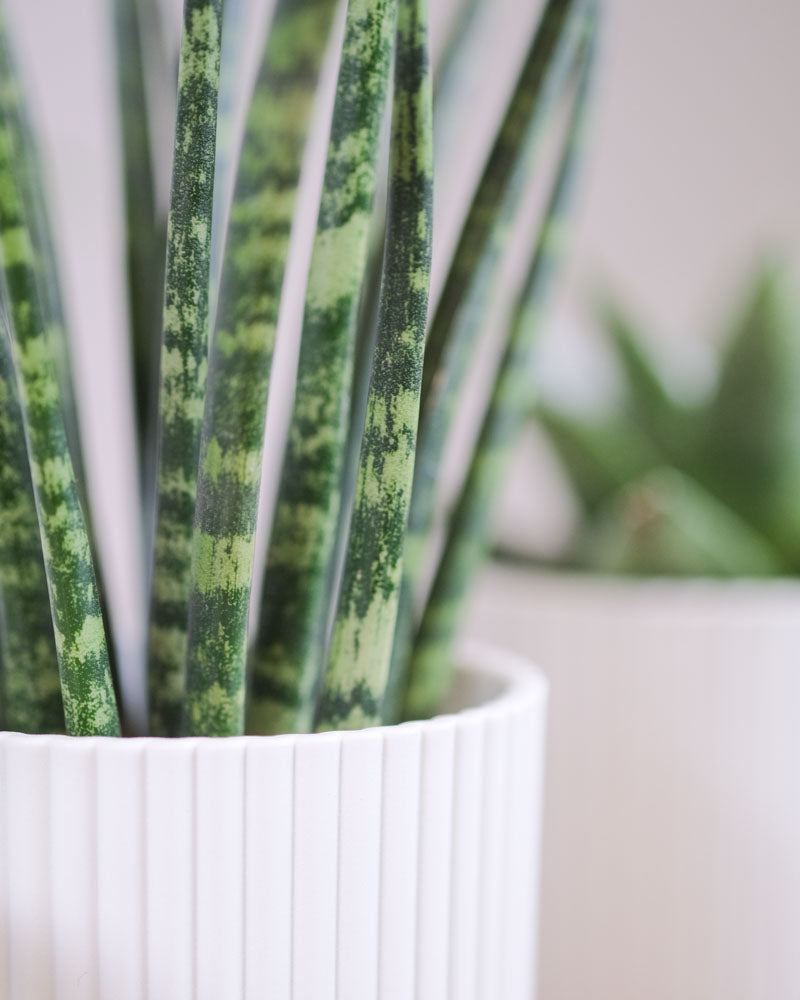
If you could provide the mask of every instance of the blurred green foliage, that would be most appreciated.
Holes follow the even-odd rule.
[[[594,420],[541,403],[535,413],[561,460],[581,505],[582,520],[566,560],[572,565],[606,572],[685,575],[734,576],[788,575],[800,571],[800,320],[784,269],[772,263],[760,268],[720,350],[715,388],[693,405],[681,402],[669,391],[663,375],[644,347],[645,338],[618,306],[605,305],[601,312],[603,329],[622,377],[623,392],[613,410]]]

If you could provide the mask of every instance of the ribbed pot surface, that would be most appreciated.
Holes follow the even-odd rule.
[[[530,1000],[533,989],[546,682],[527,664],[491,649],[473,649],[459,674],[455,707],[473,706],[432,720],[352,733],[220,740],[98,739],[0,734],[0,992],[8,1000],[351,1000]]]

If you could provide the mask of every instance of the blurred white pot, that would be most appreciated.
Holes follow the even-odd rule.
[[[420,723],[353,733],[221,740],[91,739],[0,734],[0,995],[6,1000],[240,1000],[395,1000],[474,1000],[530,1000],[534,975],[541,789],[547,684],[540,674],[514,657],[486,648],[474,648],[463,657],[451,714]]]
[[[492,567],[480,583],[470,615],[472,634],[501,641],[541,662],[551,684],[543,857],[539,1000],[771,1000],[800,996],[800,849],[800,584],[775,582],[625,581],[581,576],[537,575]]]

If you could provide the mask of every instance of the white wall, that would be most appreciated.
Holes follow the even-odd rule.
[[[580,217],[576,249],[554,332],[587,325],[585,305],[590,290],[607,281],[651,326],[653,336],[687,341],[713,334],[741,280],[760,252],[774,248],[789,251],[796,261],[800,238],[800,201],[796,195],[800,166],[800,137],[795,126],[795,100],[800,87],[800,67],[794,45],[800,29],[800,6],[792,0],[611,0],[607,7],[606,37],[588,182]]]

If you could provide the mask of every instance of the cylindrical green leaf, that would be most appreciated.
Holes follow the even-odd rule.
[[[191,557],[200,437],[208,366],[209,278],[221,34],[222,0],[186,0],[181,47],[173,180],[168,229],[164,331],[162,347],[157,512],[149,637],[150,730],[156,735],[179,735],[184,705],[188,607],[191,584]]]
[[[356,728],[380,723],[389,666],[402,570],[402,555],[413,471],[430,278],[432,219],[433,157],[431,85],[428,62],[426,0],[399,0],[388,213],[378,329],[343,580],[317,722],[317,729]]]
[[[7,327],[3,316],[0,320],[0,664],[0,701],[3,707],[2,726],[10,731],[35,732],[64,732],[64,712],[41,540]]]
[[[247,32],[251,27],[251,20],[247,13],[252,6],[250,0],[225,0],[225,14],[221,53],[215,164],[214,200],[210,260],[210,302],[211,324],[213,328],[233,191],[236,180],[237,159],[239,151],[237,125],[241,125],[239,111],[245,96],[242,92],[242,65],[246,64]]]
[[[451,675],[450,657],[452,641],[463,612],[464,598],[483,556],[494,501],[500,488],[517,432],[524,422],[530,390],[532,346],[541,324],[541,315],[565,247],[564,216],[569,204],[582,136],[593,61],[591,55],[585,58],[560,166],[552,191],[531,265],[513,314],[510,331],[465,483],[449,525],[445,547],[415,642],[410,668],[404,714],[408,717],[425,717],[437,709],[448,689]],[[589,20],[587,30],[591,33],[593,22]]]
[[[433,519],[435,495],[442,455],[476,340],[485,323],[486,315],[513,223],[529,184],[545,127],[566,85],[583,29],[586,0],[548,0],[524,63],[465,222],[448,276],[431,324],[426,345],[418,446],[404,560],[404,580],[401,592],[386,711],[391,720],[399,709],[414,632],[414,606],[424,565],[427,542]]]
[[[161,319],[166,231],[162,211],[158,212],[152,143],[147,97],[145,39],[144,23],[146,14],[142,0],[114,0],[114,21],[117,63],[117,86],[119,101],[125,211],[127,283],[136,424],[144,495],[148,497],[153,474],[153,451],[156,429],[159,351],[161,343]]]
[[[307,290],[294,406],[268,555],[258,635],[252,654],[251,700],[253,727],[270,732],[310,726],[313,713],[311,696],[321,676],[329,621],[329,606],[350,404],[357,309],[365,272],[370,219],[375,193],[380,124],[384,114],[396,21],[396,0],[349,0],[320,211]]]
[[[347,530],[354,498],[372,369],[372,363],[377,333],[377,320],[387,224],[385,206],[387,194],[380,176],[370,236],[368,264],[363,284],[359,311],[347,451],[344,470],[342,498],[337,543],[336,566],[343,565],[347,542]],[[481,0],[462,0],[449,26],[437,68],[431,52],[431,64],[434,118],[433,122],[434,146],[438,143],[437,121],[444,105],[444,114],[448,113],[448,101],[452,99],[451,113],[463,113],[463,95],[460,86],[474,68],[468,61],[464,43],[481,8]]]
[[[55,254],[48,202],[38,140],[27,108],[21,80],[13,56],[13,51],[0,16],[0,80],[6,125],[12,142],[17,177],[35,256],[37,279],[41,294],[42,308],[56,366],[69,449],[76,472],[82,502],[86,510],[85,485],[83,479],[83,462],[74,392],[71,354],[58,270]]]
[[[247,122],[231,214],[210,363],[203,424],[194,537],[188,647],[188,732],[199,735],[233,735],[243,730],[247,624],[262,457],[265,412],[282,283],[306,135],[335,5],[334,0],[279,0]]]
[[[47,328],[34,246],[25,201],[7,105],[3,102],[0,120],[0,286],[8,314],[16,376],[45,561],[67,729],[73,735],[118,735],[120,730],[103,623],[91,553],[67,441],[51,338]]]

